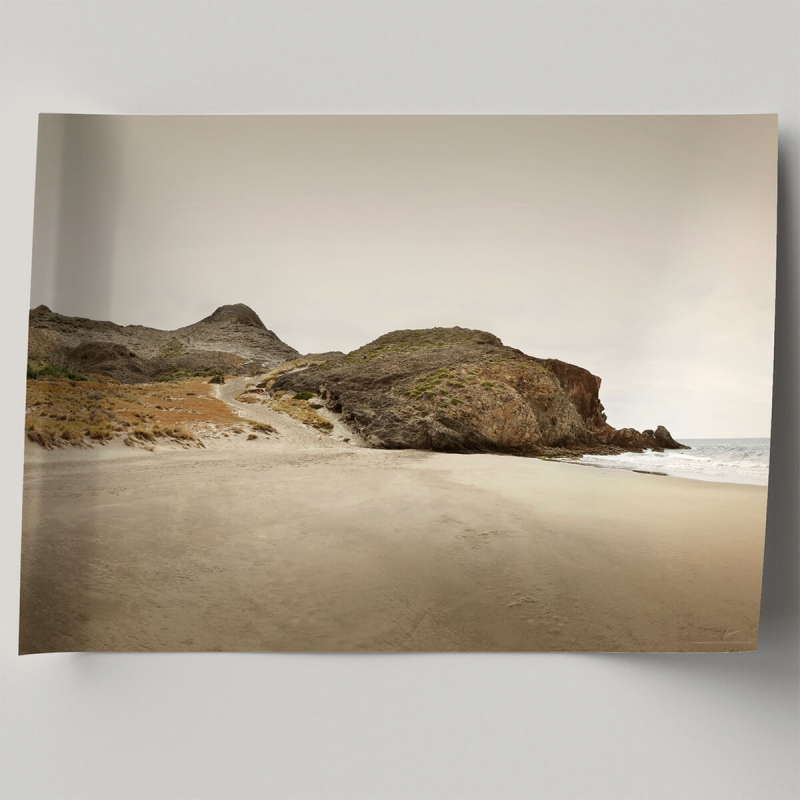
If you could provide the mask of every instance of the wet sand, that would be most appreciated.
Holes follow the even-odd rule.
[[[472,456],[293,445],[263,440],[204,450],[132,451],[123,447],[49,453],[31,447],[25,462],[20,652],[62,651],[529,651],[752,650],[756,644],[766,502],[765,487],[704,482],[503,456]]]

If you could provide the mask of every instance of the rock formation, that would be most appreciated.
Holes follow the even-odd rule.
[[[42,305],[30,312],[28,361],[68,369],[75,373],[107,375],[122,382],[135,383],[221,371],[227,374],[252,375],[270,371],[252,391],[271,394],[311,392],[371,446],[383,448],[407,448],[466,453],[504,453],[522,455],[564,455],[682,448],[664,427],[640,432],[630,428],[616,429],[609,425],[599,395],[601,380],[586,369],[554,359],[539,359],[504,345],[494,334],[459,327],[393,331],[348,354],[337,352],[303,356],[278,338],[247,305],[224,305],[199,322],[171,331],[63,316]]]
[[[66,367],[74,371],[105,375],[124,382],[137,383],[151,381],[176,373],[200,373],[221,370],[229,374],[248,374],[272,367],[298,355],[296,350],[283,342],[265,326],[255,312],[244,304],[222,306],[201,321],[170,332],[137,325],[121,326],[111,322],[59,315],[43,305],[30,311],[28,357],[30,361]]]
[[[573,453],[607,453],[680,447],[663,427],[642,433],[629,429],[616,430],[608,424],[599,396],[600,378],[579,367],[556,360],[535,358],[507,346],[489,332],[457,328],[394,331],[351,353],[309,358],[282,366],[258,385],[272,392],[313,392],[373,447],[408,448],[467,453],[490,452],[523,455],[563,455]]]

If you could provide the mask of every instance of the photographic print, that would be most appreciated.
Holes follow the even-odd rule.
[[[757,646],[769,464],[774,322],[777,154],[777,116],[144,116],[40,115],[27,372],[19,652],[122,651],[402,652],[407,651],[749,651]]]

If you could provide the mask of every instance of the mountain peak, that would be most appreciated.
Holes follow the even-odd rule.
[[[265,326],[255,311],[245,304],[237,303],[238,304],[224,305],[220,306],[210,315],[200,321],[203,323],[212,323],[224,325],[231,324],[245,325],[266,330]]]

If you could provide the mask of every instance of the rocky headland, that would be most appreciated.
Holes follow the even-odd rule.
[[[310,356],[282,365],[263,377],[253,392],[309,394],[316,398],[373,447],[395,449],[408,448],[446,452],[560,456],[581,453],[614,453],[687,447],[676,442],[663,426],[641,432],[628,428],[618,430],[609,425],[599,395],[601,379],[583,368],[552,359],[539,359],[504,345],[499,338],[488,332],[455,327],[396,331],[385,335],[351,353]]]
[[[218,373],[261,376],[236,399],[240,401],[264,401],[303,420],[301,405],[309,403],[308,419],[317,419],[314,409],[325,408],[370,447],[386,449],[411,449],[459,453],[501,453],[525,456],[566,456],[587,453],[608,454],[687,447],[675,441],[664,426],[644,431],[609,426],[599,395],[601,379],[585,369],[559,360],[536,358],[506,345],[492,333],[456,327],[393,331],[350,353],[330,352],[303,356],[278,338],[247,305],[222,306],[200,322],[172,331],[62,316],[41,305],[30,312],[28,365],[50,365],[85,374],[102,375],[130,385]]]

